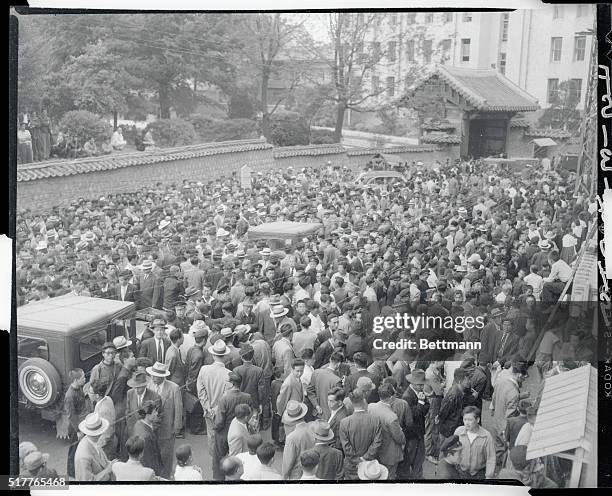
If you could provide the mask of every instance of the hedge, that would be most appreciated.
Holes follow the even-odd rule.
[[[173,147],[189,145],[197,142],[197,134],[191,122],[181,119],[161,119],[151,123],[147,127],[151,132],[156,145],[160,147]]]

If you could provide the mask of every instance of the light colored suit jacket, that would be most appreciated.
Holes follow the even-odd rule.
[[[173,382],[167,380],[163,382],[160,395],[161,397],[161,422],[157,431],[157,436],[159,440],[172,439],[177,431],[181,429],[183,422],[183,404],[181,391],[178,385]]]
[[[126,414],[126,421],[128,433],[128,436],[131,436],[133,431],[134,426],[140,418],[138,414],[138,397],[136,389],[130,389],[127,391]],[[148,388],[145,391],[143,399],[143,404],[148,401],[161,401],[160,397],[155,392]]]
[[[302,382],[296,379],[293,374],[287,376],[282,385],[277,400],[277,413],[282,416],[285,410],[288,401],[293,400],[303,402],[305,395],[305,390]]]
[[[152,468],[144,467],[139,461],[129,460],[126,462],[117,462],[113,465],[112,470],[116,481],[151,481],[156,480],[155,473]]]
[[[318,406],[320,406],[323,412],[322,418],[328,419],[331,413],[328,405],[327,398],[328,393],[334,386],[342,386],[341,378],[332,370],[328,368],[321,369],[316,369],[311,376],[310,384],[308,387],[309,399],[313,393],[316,398]]]
[[[110,480],[110,472],[107,476],[100,479],[96,479],[97,475],[108,466],[109,461],[103,451],[92,444],[92,443],[87,437],[83,437],[78,445],[75,454],[75,476],[78,481],[94,481],[98,480],[105,481]]]
[[[247,426],[239,421],[235,417],[231,422],[229,427],[227,441],[228,439],[229,451],[228,456],[233,456],[248,451],[247,440],[249,433]]]

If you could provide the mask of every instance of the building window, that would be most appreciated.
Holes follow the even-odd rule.
[[[562,37],[551,37],[551,43],[550,62],[557,62],[561,61],[562,43]]]
[[[408,13],[407,16],[407,23],[408,25],[415,24],[416,22],[416,14],[414,13]]]
[[[426,14],[425,15],[425,23],[433,23],[434,19],[434,14],[432,13],[428,13]]]
[[[507,41],[508,39],[509,17],[509,14],[505,12],[502,16],[502,35],[501,37],[502,41]]]
[[[372,87],[371,89],[372,93],[377,93],[379,90],[380,86],[380,82],[379,77],[374,75],[373,77],[372,75]]]
[[[446,12],[444,13],[443,14],[443,21],[444,23],[448,23],[452,22],[453,18],[453,13],[451,12]]]
[[[563,18],[563,10],[562,6],[556,5],[553,8],[553,19],[558,19]]]
[[[465,22],[471,22],[472,20],[472,13],[470,12],[464,12],[462,17],[462,21]]]
[[[425,63],[429,63],[431,62],[432,52],[432,40],[424,40],[423,43],[423,58]]]
[[[449,54],[451,47],[451,39],[443,39],[441,43],[442,53],[443,51],[443,56],[447,56]]]
[[[387,57],[390,62],[395,62],[396,60],[396,42],[391,40],[388,44],[387,53]]]
[[[374,61],[378,61],[380,59],[381,55],[381,43],[379,42],[372,42],[371,44],[371,48],[372,56]]]
[[[469,62],[470,58],[470,48],[471,40],[469,39],[462,39],[461,42],[461,61],[464,62]]]
[[[551,103],[556,100],[558,96],[559,88],[559,79],[548,79],[547,99],[547,103]]]
[[[500,72],[505,75],[506,65],[506,53],[500,53],[499,65],[498,66]]]
[[[582,61],[585,59],[586,43],[586,36],[577,36],[573,39],[575,40],[574,51],[574,61]]]
[[[570,82],[570,86],[569,90],[570,94],[570,99],[571,99],[575,98],[577,102],[580,102],[582,94],[581,95],[582,89],[582,79],[571,79]]]
[[[389,24],[392,26],[396,26],[397,24],[397,14],[395,13],[391,14],[390,13]]]
[[[394,94],[395,86],[395,78],[392,76],[390,76],[386,78],[387,92],[390,97],[393,97],[395,93]]]
[[[407,58],[409,62],[414,62],[415,58],[415,41],[413,40],[408,40],[407,43]]]
[[[578,4],[577,7],[576,16],[577,18],[587,16],[588,14],[588,5],[582,4]]]

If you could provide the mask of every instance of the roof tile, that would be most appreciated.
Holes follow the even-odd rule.
[[[427,152],[440,151],[443,149],[439,146],[409,145],[403,145],[405,146],[383,147],[376,147],[372,148],[351,150],[347,151],[347,156],[355,156],[370,155],[378,153],[390,154],[412,152]]]
[[[424,143],[441,144],[460,144],[462,139],[458,136],[452,135],[446,135],[432,135],[423,137],[422,140]]]
[[[530,128],[525,132],[525,136],[534,137],[542,137],[562,139],[566,139],[572,137],[572,134],[562,129],[548,129]]]

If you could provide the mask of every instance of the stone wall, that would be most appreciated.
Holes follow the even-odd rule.
[[[443,163],[448,158],[458,158],[458,147],[422,146],[406,146],[352,150],[346,150],[339,144],[275,148],[264,140],[259,139],[206,144],[136,153],[129,153],[69,161],[53,161],[19,166],[17,172],[17,208],[44,212],[56,205],[65,204],[78,197],[95,199],[110,193],[131,192],[160,182],[165,184],[180,183],[184,180],[207,182],[224,176],[229,177],[246,163],[255,171],[277,168],[293,168],[297,171],[304,167],[323,167],[329,161],[333,165],[348,166],[356,170],[362,168],[375,152],[395,155],[402,161],[422,161],[427,164],[438,160]]]

